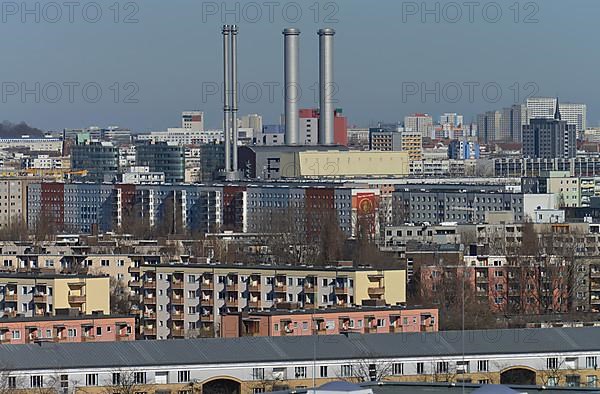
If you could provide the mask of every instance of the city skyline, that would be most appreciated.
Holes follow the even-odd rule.
[[[474,12],[472,23],[463,9],[461,18],[453,24],[449,9],[432,1],[426,4],[433,13],[409,8],[410,3],[384,2],[388,12],[382,17],[377,7],[366,7],[360,2],[350,1],[340,4],[322,1],[318,5],[319,13],[309,5],[301,5],[302,17],[282,16],[281,9],[292,10],[290,2],[278,4],[271,22],[266,8],[259,19],[243,3],[232,13],[220,16],[222,3],[194,3],[182,0],[177,8],[158,2],[120,4],[119,13],[105,6],[99,21],[91,23],[92,18],[74,11],[72,24],[65,13],[61,20],[51,24],[50,10],[41,2],[39,15],[4,12],[1,27],[22,39],[3,43],[6,57],[3,84],[4,119],[14,122],[25,121],[32,126],[47,130],[96,125],[117,125],[139,131],[162,130],[177,123],[177,115],[183,108],[204,110],[208,129],[221,126],[221,92],[207,94],[206,89],[222,82],[220,28],[223,23],[239,23],[240,113],[261,113],[266,124],[276,123],[283,112],[283,49],[281,31],[286,27],[300,28],[300,84],[307,92],[300,101],[300,108],[318,107],[314,89],[318,76],[318,28],[329,27],[336,29],[335,56],[335,81],[339,87],[337,107],[343,107],[351,125],[369,126],[379,121],[394,121],[414,112],[427,112],[435,117],[445,112],[463,113],[466,121],[475,121],[476,114],[524,101],[528,95],[558,97],[565,102],[580,102],[588,104],[589,125],[597,125],[600,114],[593,96],[595,57],[591,55],[577,62],[578,73],[563,72],[587,54],[586,41],[571,38],[590,36],[597,2],[580,0],[578,9],[554,0],[535,5],[521,1],[519,14],[501,4],[502,15],[495,24],[491,15]],[[554,34],[563,19],[576,20],[567,33]],[[422,100],[420,88],[437,90],[439,98],[430,93]],[[468,98],[468,86],[476,86],[473,101]],[[98,85],[103,90],[99,102],[94,102]],[[462,89],[462,98],[455,103],[457,85]],[[61,98],[54,102],[57,86],[61,86]],[[565,53],[557,59],[554,55],[556,46]],[[74,86],[73,102],[69,102],[69,86]],[[235,10],[236,3],[227,1],[228,10]],[[271,99],[267,90],[277,84]],[[503,90],[497,101],[497,86]],[[45,41],[37,39],[43,31]],[[77,58],[67,55],[79,51]],[[484,94],[484,85],[491,89]],[[254,99],[259,91],[263,97]],[[420,91],[413,93],[415,84]]]

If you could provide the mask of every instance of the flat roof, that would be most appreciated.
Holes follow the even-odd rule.
[[[21,322],[30,323],[36,322],[36,323],[49,321],[53,322],[58,321],[66,321],[87,320],[110,319],[135,319],[135,316],[123,315],[74,315],[76,316],[68,315],[55,315],[51,316],[46,316],[24,317],[0,317],[0,325],[8,323],[17,323]]]

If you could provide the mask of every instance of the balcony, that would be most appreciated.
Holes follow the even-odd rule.
[[[252,308],[256,308],[257,309],[261,308],[261,301],[248,301],[248,307]]]
[[[402,333],[403,331],[403,327],[400,325],[395,325],[397,326],[390,325],[389,328],[389,332],[392,333]]]
[[[377,327],[365,327],[364,329],[364,333],[367,334],[373,333],[377,333]]]
[[[317,290],[316,286],[312,284],[309,284],[305,283],[304,287],[304,291],[305,293],[314,294]]]
[[[239,300],[237,299],[227,299],[229,300],[225,300],[225,306],[229,308],[238,308],[239,306]]]
[[[172,297],[170,301],[171,304],[174,305],[184,305],[185,302],[183,297]]]
[[[128,282],[128,286],[134,288],[141,287],[141,282],[139,280],[135,279],[136,280],[131,280]]]
[[[274,286],[274,292],[277,293],[286,293],[287,291],[287,287],[285,284],[279,283]]]
[[[337,286],[335,287],[334,288],[334,293],[337,294],[348,294],[348,287],[344,286]]]
[[[213,322],[214,320],[214,316],[211,312],[211,314],[202,314],[200,317],[200,321],[203,322]]]
[[[33,296],[33,299],[34,303],[47,303],[48,297],[47,295],[43,294],[37,294]]]
[[[148,289],[156,289],[156,281],[150,281],[146,280],[145,282],[144,280],[144,287]]]
[[[214,284],[211,282],[212,283],[208,283],[202,282],[200,286],[201,290],[206,291],[213,291],[214,289]]]
[[[213,307],[214,305],[214,300],[215,299],[211,298],[206,299],[204,298],[200,300],[202,306]]]
[[[476,282],[479,283],[488,283],[489,281],[489,280],[488,276],[477,276],[476,278]]]
[[[138,266],[131,266],[133,267],[129,267],[128,270],[129,273],[141,273],[141,268]]]
[[[228,284],[225,286],[225,290],[229,292],[238,292],[238,284],[236,283],[232,284]]]
[[[153,311],[148,311],[143,314],[144,319],[155,320],[157,316],[155,312]]]
[[[69,295],[68,298],[68,302],[71,304],[82,304],[86,302],[86,296],[84,295]]]
[[[183,312],[179,311],[177,312],[172,312],[170,316],[171,318],[171,320],[179,321],[184,319],[185,316]]]
[[[254,283],[256,284],[249,284],[248,287],[248,291],[251,292],[261,292],[261,285],[258,283]]]
[[[183,290],[184,288],[184,282],[182,281],[175,281],[171,282],[171,289],[176,289]]]
[[[128,340],[130,335],[131,334],[125,333],[117,333],[116,337],[116,341],[121,341]]]
[[[590,277],[593,278],[600,278],[600,270],[594,270],[590,271]]]
[[[144,304],[149,305],[155,305],[156,303],[156,297],[144,297],[143,300]]]
[[[17,302],[18,300],[18,296],[15,292],[14,294],[5,294],[4,299],[5,302]]]
[[[171,328],[171,336],[174,337],[184,337],[185,335],[185,330],[182,328]]]
[[[368,288],[368,295],[371,296],[378,296],[376,297],[383,296],[385,293],[385,288],[383,287],[378,287],[374,288]]]
[[[95,341],[95,336],[90,334],[84,334],[82,337],[82,342],[91,342]]]
[[[155,327],[144,327],[142,331],[143,335],[148,336],[155,336],[157,335],[157,331]]]

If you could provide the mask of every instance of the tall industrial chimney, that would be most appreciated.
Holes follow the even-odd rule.
[[[334,84],[333,65],[333,39],[335,34],[335,30],[328,28],[318,30],[319,40],[319,88],[320,104],[319,127],[319,135],[318,139],[320,145],[330,145],[334,144],[334,96],[336,92]]]
[[[237,66],[237,39],[238,29],[237,25],[231,25],[231,86],[232,90],[231,103],[232,140],[233,157],[232,158],[232,171],[237,174],[238,168],[238,124],[237,120],[238,106],[238,89]]]
[[[231,29],[229,25],[223,25],[222,31],[223,39],[223,67],[224,73],[223,96],[223,128],[224,139],[225,161],[224,171],[227,175],[231,170],[231,160],[230,119],[231,114],[230,101],[230,88],[230,76],[231,78],[229,57],[230,53],[230,33]]]
[[[299,39],[300,31],[295,28],[287,28],[283,30],[284,40],[284,78],[285,90],[284,94],[285,106],[285,145],[294,145],[299,143],[299,115],[298,102],[300,98],[299,73]]]

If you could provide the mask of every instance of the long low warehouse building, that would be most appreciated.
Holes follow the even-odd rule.
[[[516,384],[560,385],[595,387],[598,378],[597,361],[600,354],[600,328],[573,328],[495,330],[456,332],[284,337],[245,337],[237,339],[198,339],[101,343],[6,345],[0,347],[0,361],[6,386],[13,389],[35,392],[41,388],[58,388],[62,392],[122,392],[117,388],[127,385],[134,393],[255,393],[277,389],[313,387],[335,380],[362,381],[433,381]]]

